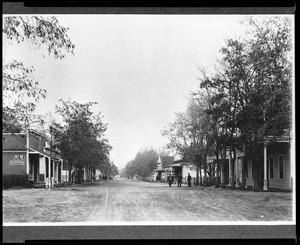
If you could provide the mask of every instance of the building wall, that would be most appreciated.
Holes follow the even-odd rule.
[[[187,183],[188,172],[189,174],[190,172],[190,174],[192,178],[196,178],[197,170],[196,172],[196,167],[194,166],[187,166],[183,165],[182,168],[182,181],[183,183]],[[193,184],[193,179],[192,182]]]
[[[43,147],[43,145],[41,137],[34,135],[30,135],[29,138],[29,146],[32,148],[41,150]]]
[[[8,134],[4,133],[2,137],[3,146],[3,150],[10,149],[16,149],[14,150],[21,149],[26,149],[26,134]]]
[[[249,159],[247,161],[247,169],[248,177],[245,177],[246,181],[245,185],[248,186],[252,186],[253,188],[254,182],[252,174],[252,161],[253,160]]]
[[[292,188],[291,171],[290,152],[290,148],[288,143],[278,143],[274,144],[270,144],[267,149],[267,170],[268,186],[269,188],[290,189]],[[246,177],[246,186],[253,186],[254,182],[252,174],[252,162],[250,158],[247,162],[248,177]],[[279,155],[283,155],[284,159],[283,174],[283,179],[279,179]],[[273,156],[273,178],[270,178],[270,156]],[[263,162],[259,163],[263,165]]]
[[[45,181],[46,179],[46,168],[45,157],[41,157],[40,159],[39,166],[39,181]]]
[[[3,174],[10,174],[25,175],[27,174],[26,169],[26,164],[27,160],[26,156],[26,152],[3,152],[2,157],[2,166]]]
[[[269,187],[272,188],[291,189],[291,172],[290,153],[290,149],[288,144],[286,143],[281,143],[276,145],[268,147],[268,169]],[[283,155],[284,160],[283,171],[283,179],[279,179],[279,155]],[[273,178],[270,178],[270,169],[269,165],[270,163],[269,158],[271,156],[273,156]]]

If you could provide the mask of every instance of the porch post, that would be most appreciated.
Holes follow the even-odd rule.
[[[267,181],[267,144],[268,143],[264,142],[264,183],[263,190],[266,190],[264,191],[268,190]]]
[[[232,169],[231,154],[231,149],[229,149],[229,185],[230,187],[233,179],[232,173]]]
[[[53,164],[52,168],[53,174],[53,184],[55,180],[55,162],[53,159]]]
[[[48,157],[46,157],[48,161],[44,160],[48,163],[48,166],[46,166],[48,171],[48,178],[46,175],[46,188],[50,188],[50,182],[51,178],[50,175],[51,177],[50,166],[51,162],[50,164],[50,158]]]
[[[51,162],[49,157],[47,157],[48,161],[48,178],[50,181],[51,177],[51,168],[50,170],[51,166]]]
[[[60,160],[61,163],[61,167],[60,176],[61,174],[60,179],[62,183],[63,181],[62,175],[63,171],[63,160]]]
[[[27,129],[26,138],[26,147],[27,145],[26,154],[26,161],[27,159],[26,164],[26,171],[29,176],[29,129]]]
[[[236,163],[235,161],[236,169],[235,173],[236,175],[236,183],[235,187],[239,187],[239,174],[240,176],[239,171],[238,158],[236,154],[236,160],[235,158]],[[236,151],[237,153],[237,150]]]

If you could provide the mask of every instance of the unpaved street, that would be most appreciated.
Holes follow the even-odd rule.
[[[3,223],[18,222],[112,222],[185,221],[285,221],[292,220],[292,193],[278,192],[260,192],[233,190],[210,187],[188,187],[184,184],[180,188],[176,186],[169,187],[166,183],[155,183],[145,182],[133,179],[115,178],[116,179],[83,185],[73,185],[69,187],[57,188],[53,190],[39,189],[11,189],[3,190]]]

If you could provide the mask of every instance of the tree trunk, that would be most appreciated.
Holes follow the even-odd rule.
[[[70,185],[72,182],[72,177],[71,170],[72,172],[72,167],[71,163],[68,163],[68,167],[69,177],[68,175],[69,181],[68,179]]]
[[[199,168],[200,180],[200,186],[204,185],[203,184],[202,177],[201,168],[201,164]]]
[[[222,176],[222,180],[223,178],[222,183],[222,189],[226,189],[226,185],[225,174],[225,168],[226,160],[224,159],[222,159],[222,168],[221,166],[222,172],[221,170],[222,174],[221,172]]]
[[[217,167],[217,171],[216,178],[215,187],[218,188],[219,188],[220,180],[220,167],[219,158],[219,154],[218,145],[217,148],[216,155],[217,163],[216,161]]]
[[[258,162],[256,158],[254,157],[252,161],[252,168],[254,168],[254,172],[253,181],[254,182],[253,191],[257,192],[258,191],[259,191],[258,175]]]
[[[231,189],[234,190],[235,188],[235,166],[236,168],[235,163],[235,159],[236,155],[235,157],[236,154],[234,154],[234,158],[232,158],[234,159],[230,158],[231,162]],[[231,151],[230,149],[230,153],[231,155]]]
[[[226,157],[226,148],[225,150],[222,157],[222,180],[223,178],[222,185],[222,189],[226,189],[226,178],[225,173]]]
[[[245,163],[246,159],[244,158],[242,158],[242,162],[241,166],[242,170],[241,169],[242,175],[242,182],[240,184],[240,189],[243,190],[245,189],[245,185],[246,181],[245,176],[245,168],[246,164]]]
[[[199,166],[197,163],[196,168],[196,185],[199,185]]]

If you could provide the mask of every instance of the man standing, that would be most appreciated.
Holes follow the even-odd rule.
[[[178,176],[178,187],[181,187],[182,179],[182,175],[180,173]]]
[[[168,182],[170,187],[171,187],[172,181],[172,175],[169,175],[168,178]]]
[[[188,174],[188,179],[187,177],[188,181],[188,187],[191,187],[191,177],[189,172]]]

